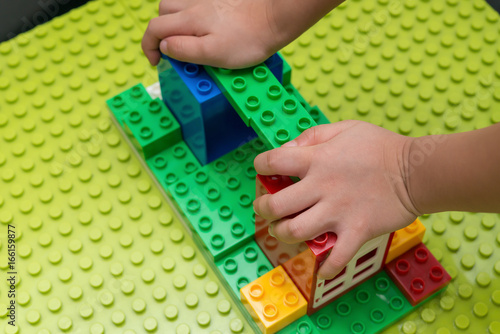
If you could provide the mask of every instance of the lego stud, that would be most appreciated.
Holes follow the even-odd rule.
[[[239,148],[233,152],[233,157],[237,162],[241,162],[245,160],[247,157],[247,152],[246,154],[245,150]]]
[[[254,111],[258,109],[260,105],[260,102],[258,97],[256,96],[249,96],[246,101],[245,104],[246,108],[251,111]]]
[[[378,323],[380,323],[384,321],[385,317],[385,315],[381,309],[373,309],[370,314],[370,318],[373,322]]]
[[[410,268],[410,264],[407,260],[403,259],[398,259],[400,260],[397,260],[395,268],[396,268],[396,272],[400,275],[405,275],[409,272]]]
[[[188,64],[185,64],[184,68],[183,68],[185,75],[192,78],[197,76],[199,71],[199,66],[195,64],[190,63],[186,63]]]
[[[198,184],[203,184],[207,182],[208,180],[208,174],[206,172],[202,171],[198,171],[195,175],[195,182]]]
[[[292,307],[296,305],[299,301],[299,297],[296,292],[291,291],[286,293],[284,298],[284,302],[287,306]]]
[[[365,333],[366,329],[365,325],[361,322],[357,321],[357,322],[352,323],[351,328],[351,332],[354,334],[361,334]]]
[[[229,219],[232,215],[232,210],[229,206],[225,205],[223,206],[221,206],[218,211],[220,218],[225,219]]]
[[[189,189],[189,188],[186,183],[182,182],[178,182],[180,183],[176,184],[174,190],[177,195],[181,195],[181,196],[186,194]]]
[[[417,278],[412,279],[410,287],[412,291],[416,293],[420,293],[424,291],[425,287],[425,283],[423,279],[417,277]]]
[[[279,241],[274,237],[270,235],[267,235],[264,240],[264,244],[265,248],[269,250],[273,250],[276,249],[279,243]]]
[[[170,185],[174,183],[178,180],[178,177],[173,173],[168,173],[164,178],[167,185]]]
[[[201,207],[200,201],[199,201],[196,199],[190,199],[187,204],[187,210],[191,213],[195,213],[199,211]]]
[[[209,186],[205,194],[207,198],[211,201],[215,201],[219,199],[220,197],[220,191],[216,188],[212,186]]]
[[[187,162],[184,166],[184,170],[186,173],[187,174],[191,174],[193,172],[198,168],[196,164],[192,162]]]
[[[226,187],[231,190],[235,190],[239,188],[240,184],[240,182],[237,178],[233,177],[229,177],[226,182]]]
[[[231,274],[236,272],[238,268],[238,264],[237,263],[234,259],[231,258],[227,259],[226,259],[223,265],[225,272]]]
[[[392,298],[391,299],[389,302],[390,308],[396,311],[397,311],[401,310],[404,306],[404,302],[402,298],[398,296],[396,296]]]
[[[331,318],[327,315],[321,314],[316,320],[316,325],[321,329],[327,329],[331,327],[332,322]]]
[[[280,272],[274,272],[271,277],[270,280],[271,285],[278,287],[279,286],[283,285],[285,281],[285,276]]]
[[[181,117],[181,119],[189,119],[195,115],[195,111],[192,105],[183,105],[180,111]]]
[[[147,139],[151,137],[153,133],[151,129],[148,127],[142,127],[140,130],[140,137],[144,139]]]
[[[207,80],[200,80],[197,84],[196,88],[200,95],[205,95],[209,94],[212,89],[212,84]]]
[[[138,111],[131,111],[129,114],[129,120],[133,123],[137,123],[141,121],[142,119],[142,117]]]
[[[302,274],[306,271],[306,264],[303,258],[297,258],[292,260],[292,264],[291,269],[293,274],[297,276],[301,275]]]
[[[350,305],[344,302],[341,302],[337,304],[336,310],[338,314],[342,316],[346,316],[346,315],[350,314],[351,310],[351,309]]]
[[[262,124],[267,125],[272,125],[275,121],[275,115],[273,111],[269,110],[264,110],[266,111],[263,111],[260,117],[260,120]]]
[[[323,234],[318,236],[313,240],[314,245],[319,246],[324,246],[328,240],[328,234],[326,233]]]
[[[266,67],[262,66],[257,66],[253,71],[253,75],[254,79],[260,82],[265,82],[268,76],[268,71]]]
[[[425,248],[421,248],[421,247],[415,250],[414,256],[416,261],[420,263],[424,263],[428,260],[428,256],[429,256],[428,252]]]
[[[155,168],[162,169],[166,167],[167,165],[167,160],[163,157],[157,157],[153,160],[153,164]]]
[[[202,216],[204,217],[201,217],[198,223],[198,226],[202,231],[207,232],[211,230],[213,224],[211,218],[206,216]]]
[[[319,110],[313,109],[312,108],[309,112],[310,116],[312,117],[315,122],[318,122],[320,117],[320,115],[318,111]],[[306,106],[301,103],[301,104],[304,108]]]
[[[239,223],[234,223],[231,227],[231,234],[236,238],[240,238],[244,235],[245,231],[245,230],[244,226],[241,223],[237,222]]]
[[[243,92],[246,88],[246,80],[242,77],[235,77],[232,81],[232,89],[237,92]]]
[[[179,159],[185,156],[186,155],[186,151],[183,147],[179,146],[177,146],[176,148],[175,146],[173,153],[174,157],[178,158]]]
[[[162,129],[167,129],[171,127],[173,124],[173,123],[170,117],[166,116],[162,116],[160,120],[160,127],[164,128]]]
[[[289,141],[290,140],[290,136],[288,130],[284,129],[279,129],[275,134],[275,141],[280,145],[285,143]]]
[[[375,285],[376,290],[381,291],[379,292],[384,292],[388,290],[390,285],[388,280],[385,278],[380,278],[376,280]]]
[[[299,120],[297,123],[297,129],[301,132],[305,131],[306,130],[312,126],[312,123],[310,119],[306,117],[304,117],[300,119]]]
[[[438,266],[433,266],[430,271],[429,273],[431,280],[435,281],[433,282],[438,282],[442,280],[444,276],[444,271],[442,267]]]
[[[408,226],[403,229],[410,234],[414,233],[418,228],[418,224],[417,221],[415,221],[409,225]]]
[[[225,242],[225,240],[223,236],[219,234],[215,234],[211,239],[211,244],[214,249],[220,249],[224,246]]]
[[[215,170],[220,173],[225,172],[227,170],[227,166],[226,162],[222,161],[223,160],[219,160],[215,162],[214,167]]]
[[[122,106],[124,105],[124,101],[122,97],[121,96],[117,96],[113,98],[112,102],[113,106],[117,108]]]
[[[281,97],[282,93],[282,92],[281,88],[277,85],[272,85],[268,88],[267,95],[268,97],[273,100],[277,100]]]
[[[283,102],[282,109],[286,114],[292,114],[296,112],[297,108],[297,102],[293,99],[289,98]]]
[[[239,278],[238,278],[237,282],[237,286],[238,290],[239,290],[251,282],[249,280],[247,277],[241,277]]]
[[[244,258],[249,262],[253,262],[257,259],[258,255],[258,254],[254,247],[247,247],[244,251]]]
[[[276,306],[273,304],[265,304],[263,308],[263,314],[266,319],[271,320],[275,318],[278,314],[278,310]]]
[[[143,94],[143,90],[138,86],[133,86],[131,90],[131,96],[135,98],[140,98]]]
[[[370,299],[370,294],[365,290],[359,290],[356,294],[356,299],[359,303],[363,304],[366,304]]]
[[[248,166],[245,172],[245,175],[250,179],[255,179],[257,174],[255,169],[254,166],[250,166],[249,168]]]
[[[161,110],[161,106],[159,102],[155,100],[154,100],[149,103],[148,110],[150,113],[154,113],[155,114],[159,112]]]
[[[259,299],[263,297],[264,291],[263,287],[259,284],[252,284],[252,285],[249,290],[249,294],[252,298],[253,299]]]
[[[240,206],[245,207],[249,207],[252,203],[253,202],[251,197],[247,194],[244,194],[240,196],[239,201]]]

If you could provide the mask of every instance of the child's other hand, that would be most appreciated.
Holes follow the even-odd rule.
[[[271,225],[272,234],[284,242],[293,243],[309,240],[328,231],[337,233],[337,241],[331,253],[319,271],[319,275],[324,278],[332,278],[346,265],[365,242],[382,234],[394,231],[408,225],[415,220],[417,212],[408,195],[405,183],[405,171],[409,147],[413,138],[402,136],[371,124],[359,121],[344,121],[333,124],[316,126],[306,131],[294,140],[276,149],[263,153],[256,157],[254,164],[257,172],[264,175],[284,175],[297,176],[302,180],[275,194],[262,196],[254,202],[255,211],[264,218],[274,220],[283,219]],[[303,210],[303,212],[291,219],[283,218]]]
[[[164,0],[160,2],[159,17],[151,19],[142,41],[142,49],[152,65],[157,65],[160,58],[160,51],[171,57],[182,61],[228,68],[239,68],[258,64],[292,41],[340,2],[336,0],[224,0]]]

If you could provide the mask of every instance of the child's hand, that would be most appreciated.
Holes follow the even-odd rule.
[[[279,239],[288,243],[295,243],[312,239],[319,235],[329,231],[337,233],[337,241],[331,253],[319,271],[319,275],[324,278],[332,278],[346,265],[365,242],[379,235],[394,231],[408,225],[415,220],[417,212],[408,195],[404,170],[410,145],[413,138],[402,136],[371,124],[359,121],[345,121],[334,124],[316,126],[306,131],[294,140],[276,149],[263,153],[256,157],[254,164],[257,172],[264,175],[282,175],[297,176],[302,180],[275,194],[262,196],[253,203],[256,212],[265,219],[277,220],[295,213],[306,210],[292,219],[285,218],[271,225],[270,232]]]
[[[171,57],[182,61],[227,68],[239,68],[258,64],[292,41],[329,11],[339,4],[340,0],[205,0],[201,1],[191,0],[164,0],[160,2],[159,17],[151,20],[143,38],[142,49],[153,66],[159,63],[160,51]]]

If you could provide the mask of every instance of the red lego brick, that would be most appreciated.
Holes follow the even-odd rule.
[[[451,279],[451,277],[426,247],[424,244],[421,243],[386,265],[386,271],[392,279],[398,286],[409,301],[414,306],[418,304],[445,286]]]

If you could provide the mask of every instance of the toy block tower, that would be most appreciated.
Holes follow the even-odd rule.
[[[383,267],[392,236],[392,234],[386,234],[373,239],[363,245],[354,257],[348,264],[337,276],[330,280],[322,280],[317,278],[317,272],[321,265],[327,257],[334,246],[337,236],[333,233],[328,233],[306,242],[293,245],[282,243],[268,233],[268,226],[270,222],[256,215],[256,230],[255,237],[257,242],[272,264],[278,265],[285,261],[282,265],[300,290],[308,302],[308,314],[312,314],[338,297],[377,273]],[[273,194],[289,186],[294,183],[290,177],[282,176],[269,176],[257,175],[256,184],[256,198],[266,193]]]

